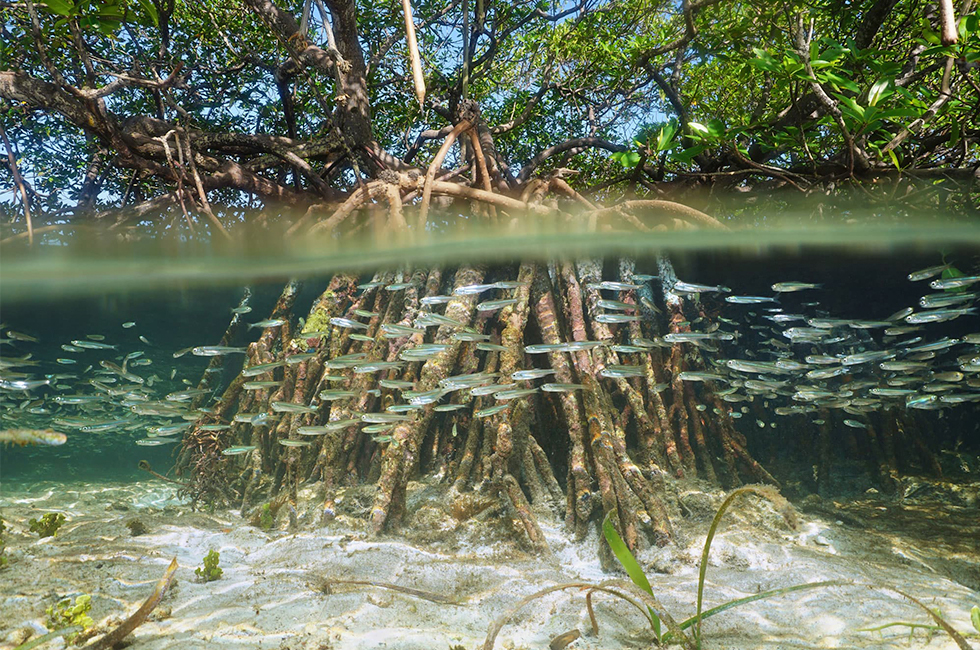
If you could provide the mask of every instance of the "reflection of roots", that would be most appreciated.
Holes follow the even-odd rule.
[[[451,273],[439,268],[374,276],[383,285],[357,293],[353,275],[336,275],[306,316],[308,334],[272,327],[248,350],[249,367],[313,348],[318,356],[273,370],[282,383],[273,389],[243,391],[244,380],[272,379],[272,375],[235,379],[202,424],[231,420],[234,413],[271,413],[261,427],[237,421],[229,431],[210,432],[195,428],[185,438],[177,468],[191,477],[189,492],[196,500],[240,503],[245,514],[260,501],[287,498],[293,512],[302,488],[305,502],[314,497],[324,518],[335,516],[337,490],[368,480],[379,486],[369,516],[375,532],[396,525],[403,517],[407,483],[422,473],[433,473],[454,490],[453,516],[460,522],[492,504],[502,506],[529,547],[547,547],[537,517],[561,513],[578,538],[609,514],[629,546],[666,543],[672,535],[664,503],[666,474],[694,476],[699,472],[733,488],[744,480],[775,482],[747,453],[744,438],[733,428],[725,403],[715,400],[719,414],[708,416],[693,406],[713,397],[675,379],[681,370],[703,368],[700,357],[653,348],[639,354],[614,352],[607,346],[571,353],[525,354],[525,345],[583,341],[622,343],[684,329],[682,304],[663,306],[667,321],[650,312],[643,321],[614,326],[597,321],[599,292],[587,285],[601,280],[600,262],[525,264],[516,269],[463,266]],[[354,425],[322,436],[299,436],[298,427],[352,419],[407,401],[396,390],[380,387],[380,380],[411,381],[416,391],[431,390],[447,377],[478,372],[499,373],[502,384],[514,371],[534,366],[554,369],[554,376],[541,381],[585,386],[572,392],[541,392],[513,401],[506,411],[477,419],[475,412],[497,404],[492,396],[476,397],[461,410],[444,412],[426,406],[410,422],[399,422],[377,442]],[[517,302],[496,312],[477,312],[478,296],[453,296],[443,313],[504,349],[480,351],[476,342],[454,340],[458,328],[444,325],[410,337],[384,339],[381,325],[411,325],[420,313],[424,296],[452,295],[454,287],[515,279],[522,285],[510,292]],[[327,361],[343,354],[366,352],[371,359],[398,361],[400,353],[427,341],[448,346],[439,356],[384,372],[359,374],[327,367]],[[272,413],[269,402],[321,403],[314,397],[329,387],[354,391],[357,397],[324,403],[317,414]],[[352,339],[350,330],[330,325],[331,317],[355,318],[355,309],[377,314],[366,321],[370,341]],[[618,364],[646,366],[644,377],[602,378],[601,369]],[[297,288],[288,284],[271,317],[289,318]],[[622,299],[637,304],[655,299],[647,284],[640,291],[623,292]],[[257,447],[246,456],[223,457],[220,450],[238,444]],[[278,443],[284,439],[309,441],[309,447],[287,447]],[[411,283],[408,289],[389,291],[382,287],[394,283]],[[442,401],[458,402],[469,395],[461,390]],[[628,282],[634,271],[624,260],[622,276]],[[673,375],[673,389],[662,393],[660,385]]]

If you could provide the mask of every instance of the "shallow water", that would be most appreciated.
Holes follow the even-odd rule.
[[[694,332],[733,334],[734,339],[711,338],[697,350],[731,391],[723,406],[755,457],[775,475],[804,518],[800,529],[790,531],[764,504],[735,509],[712,548],[707,605],[773,588],[821,579],[897,586],[935,607],[962,633],[970,631],[969,609],[980,602],[980,417],[980,323],[971,298],[952,306],[965,311],[912,332],[890,335],[884,330],[912,323],[878,324],[906,306],[922,314],[921,297],[957,293],[906,279],[910,273],[948,261],[969,277],[980,271],[980,238],[975,228],[905,228],[710,234],[507,237],[364,248],[251,259],[240,252],[203,258],[107,255],[102,261],[88,251],[61,256],[5,259],[0,274],[0,319],[3,323],[2,379],[12,382],[48,378],[52,383],[26,389],[15,383],[0,392],[3,430],[53,428],[69,436],[61,447],[0,447],[0,500],[10,563],[0,576],[0,648],[44,631],[44,609],[66,594],[93,593],[93,619],[127,615],[146,596],[172,556],[179,558],[178,587],[166,599],[159,615],[135,631],[133,648],[210,647],[361,648],[479,647],[492,620],[538,589],[568,581],[612,579],[598,563],[599,535],[576,543],[559,520],[541,520],[550,550],[546,558],[533,557],[514,542],[491,516],[460,522],[428,493],[442,490],[434,477],[414,485],[404,536],[373,538],[356,503],[371,503],[373,485],[350,489],[349,509],[326,527],[300,526],[289,534],[253,528],[234,511],[199,513],[169,485],[137,469],[142,459],[166,475],[181,437],[151,430],[188,421],[194,410],[182,400],[166,415],[137,414],[133,408],[197,386],[212,358],[174,352],[218,343],[249,286],[247,324],[267,318],[288,276],[302,278],[292,322],[306,313],[335,270],[354,269],[366,283],[380,269],[480,261],[490,265],[492,280],[515,280],[518,259],[584,255],[604,258],[602,280],[623,282],[620,260],[630,258],[639,274],[659,275],[664,253],[683,282],[730,288],[730,292],[703,291],[696,300],[705,315],[689,324]],[[898,625],[875,632],[859,631],[897,621],[930,625],[924,614],[896,596],[850,585],[809,591],[746,605],[705,622],[706,647],[957,647],[945,634]],[[721,491],[690,480],[676,484],[678,543],[640,553],[660,600],[679,618],[691,616],[700,550]],[[906,451],[894,494],[882,494],[855,437],[880,409],[913,410],[919,438],[924,439],[943,469],[944,479],[922,477],[933,468]],[[496,648],[546,647],[551,638],[570,629],[590,630],[582,593],[568,593],[538,600],[503,631]],[[634,647],[652,642],[641,619],[618,603],[597,597],[598,637],[586,634],[570,648]],[[823,365],[773,375],[730,368],[727,360],[804,363],[813,354],[833,357],[848,371],[829,378],[807,379],[804,374]],[[349,586],[322,593],[321,578],[382,581],[460,598],[464,605],[434,603],[378,588]],[[814,484],[813,420],[829,422],[835,462],[827,480]],[[772,322],[775,314],[839,320],[825,337],[800,343],[784,335],[790,327],[814,327],[803,321]],[[219,356],[206,406],[242,368],[243,354]],[[57,536],[41,540],[28,531],[28,519],[55,510],[70,520]],[[724,296],[774,296],[773,283],[804,280],[820,287],[779,294],[777,302],[734,304]],[[222,580],[198,583],[192,572],[211,547],[221,551]],[[263,331],[242,327],[227,345],[244,348]],[[663,308],[664,286],[656,279],[640,281],[656,305]],[[753,380],[786,381],[793,390],[745,388]],[[122,365],[127,354],[126,371],[144,382],[137,385],[99,362]],[[847,365],[843,357],[883,351],[896,353]],[[632,345],[626,323],[611,325],[620,345]],[[103,343],[116,348],[64,350],[73,341]],[[149,533],[132,538],[124,525],[138,517]],[[925,365],[909,370],[881,368],[880,363],[907,361]],[[829,393],[812,399],[797,397],[803,384]],[[915,348],[946,340],[954,342],[932,353]],[[541,355],[527,354],[526,367],[541,366]],[[621,351],[626,366],[644,353]],[[506,289],[476,299],[507,298]],[[866,399],[867,413],[849,402]],[[909,394],[877,394],[884,387]]]

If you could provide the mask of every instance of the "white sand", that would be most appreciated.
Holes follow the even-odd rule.
[[[246,524],[236,513],[196,514],[176,499],[172,485],[151,480],[140,484],[4,485],[0,497],[11,565],[0,572],[0,648],[11,648],[28,634],[44,634],[45,609],[64,595],[91,594],[95,622],[128,616],[149,593],[173,556],[178,560],[177,582],[154,615],[130,637],[132,650],[172,648],[401,649],[481,648],[490,623],[526,595],[559,582],[611,580],[598,566],[598,540],[570,543],[558,521],[543,524],[552,553],[545,558],[529,555],[497,533],[480,547],[480,525],[495,530],[486,516],[461,524],[430,506],[425,521],[430,542],[366,535],[361,521],[342,518],[319,531],[265,532]],[[946,577],[935,562],[956,550],[881,532],[857,532],[833,521],[803,515],[801,527],[792,532],[767,505],[754,502],[727,517],[712,548],[705,599],[707,607],[764,590],[812,581],[837,579],[895,585],[940,611],[960,632],[970,632],[969,608],[980,603],[980,594]],[[918,630],[910,643],[908,627],[891,627],[878,634],[856,630],[896,621],[931,624],[923,612],[900,597],[858,586],[811,590],[751,603],[706,620],[704,648],[957,648],[945,633]],[[582,591],[550,594],[525,608],[497,639],[496,648],[546,648],[553,637],[576,627],[584,635],[568,647],[573,650],[653,647],[642,617],[625,603],[599,594],[595,598],[600,635],[592,637]],[[679,621],[694,614],[698,561],[708,522],[678,522],[679,545],[643,551],[641,557],[658,597]],[[336,585],[330,595],[317,589],[320,577],[387,582],[462,599],[463,605],[440,604],[373,587]],[[28,519],[50,511],[62,511],[71,519],[56,536],[43,540],[28,532]],[[209,549],[220,551],[221,579],[202,584],[193,572]],[[133,538],[124,524],[137,517],[150,532]],[[60,638],[42,647],[64,647]],[[980,561],[966,553],[964,565]]]

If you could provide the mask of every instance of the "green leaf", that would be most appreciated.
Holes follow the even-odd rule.
[[[45,0],[42,4],[49,12],[66,17],[71,15],[74,4],[69,0]]]
[[[710,134],[708,127],[700,123],[696,122],[689,122],[688,125],[692,130],[706,135]]]
[[[854,82],[833,72],[825,71],[823,73],[829,82],[840,88],[856,93],[860,92],[860,87]]]
[[[974,605],[971,610],[971,621],[975,629],[980,633],[980,607]]]
[[[861,119],[865,119],[866,112],[865,108],[858,104],[854,98],[843,95],[838,95],[837,97],[840,102]]]
[[[672,158],[676,161],[686,163],[690,163],[695,157],[699,155],[708,148],[707,145],[697,145],[672,154]]]
[[[870,106],[874,106],[883,98],[892,93],[887,93],[891,80],[883,79],[874,84],[869,91],[868,102]]]
[[[755,58],[751,59],[750,63],[758,69],[771,72],[776,71],[779,66],[775,59],[768,51],[758,48],[753,47]]]
[[[893,164],[897,170],[900,170],[900,164],[894,149],[889,149],[887,152]]]
[[[648,593],[652,596],[653,592],[649,582],[644,572],[627,546],[621,539],[607,514],[602,525],[604,535],[611,549],[623,567],[634,584]],[[661,629],[659,616],[652,609],[648,607],[657,640],[661,639]]]
[[[658,134],[656,148],[657,152],[665,151],[671,147],[678,129],[678,124],[674,121],[669,122],[661,128]]]

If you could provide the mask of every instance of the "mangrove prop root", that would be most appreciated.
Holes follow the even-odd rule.
[[[358,276],[338,272],[307,312],[304,332],[290,329],[298,283],[287,283],[271,316],[288,322],[266,329],[247,351],[246,368],[313,351],[313,356],[254,375],[235,377],[214,408],[200,423],[232,423],[229,430],[209,431],[195,425],[184,439],[177,470],[191,476],[187,491],[196,501],[240,503],[245,517],[257,503],[282,503],[294,519],[327,521],[336,515],[338,491],[369,480],[377,486],[369,518],[376,533],[396,526],[404,512],[407,485],[424,473],[438,476],[452,500],[471,489],[479,489],[515,522],[514,531],[535,549],[547,548],[536,517],[550,516],[563,501],[565,523],[581,540],[601,517],[611,513],[629,547],[666,543],[672,536],[667,507],[666,472],[702,467],[709,477],[720,458],[732,480],[767,481],[770,476],[752,458],[726,412],[731,407],[715,398],[709,385],[694,389],[677,375],[706,365],[688,345],[638,356],[608,347],[682,328],[696,306],[679,300],[651,309],[656,297],[646,289],[620,295],[635,305],[645,296],[643,323],[609,324],[599,320],[601,294],[591,285],[602,278],[601,261],[424,269],[411,267],[375,273],[369,287],[357,292]],[[555,371],[544,381],[582,386],[575,390],[539,393],[512,401],[506,410],[478,419],[474,412],[499,403],[492,396],[474,397],[462,390],[439,402],[465,404],[465,409],[446,412],[429,404],[379,437],[365,434],[358,423],[315,436],[299,435],[300,427],[356,420],[364,413],[380,413],[406,399],[381,381],[403,381],[419,392],[435,389],[448,377],[479,372],[500,374],[494,381],[507,384],[513,371],[538,367]],[[331,364],[337,356],[358,353],[379,361],[402,361],[401,354],[427,341],[447,346],[433,357],[376,372],[358,372]],[[453,293],[461,286],[516,279],[520,283],[503,296],[517,300],[496,311],[475,309],[486,296]],[[450,296],[438,312],[456,322],[391,338],[389,325],[417,328],[416,318],[433,310],[423,299],[437,294]],[[602,341],[605,345],[589,350],[528,355],[526,345]],[[639,364],[645,369],[641,378],[604,377],[601,371],[614,364]],[[316,407],[315,413],[283,413],[272,409],[273,402]],[[316,397],[326,388],[350,391],[353,397],[330,401]],[[249,455],[223,456],[221,451],[232,445],[254,445]],[[475,341],[453,336],[462,330],[487,339],[494,349],[481,348]],[[278,381],[272,389],[244,390],[244,381]],[[332,318],[360,319],[366,328],[352,330]],[[723,413],[716,418],[703,415],[703,405],[713,403]],[[264,416],[263,422],[235,421],[235,413]],[[633,263],[625,259],[619,264],[624,278],[633,273]],[[285,440],[308,442],[309,446],[283,446]],[[301,508],[309,498],[320,514]]]

